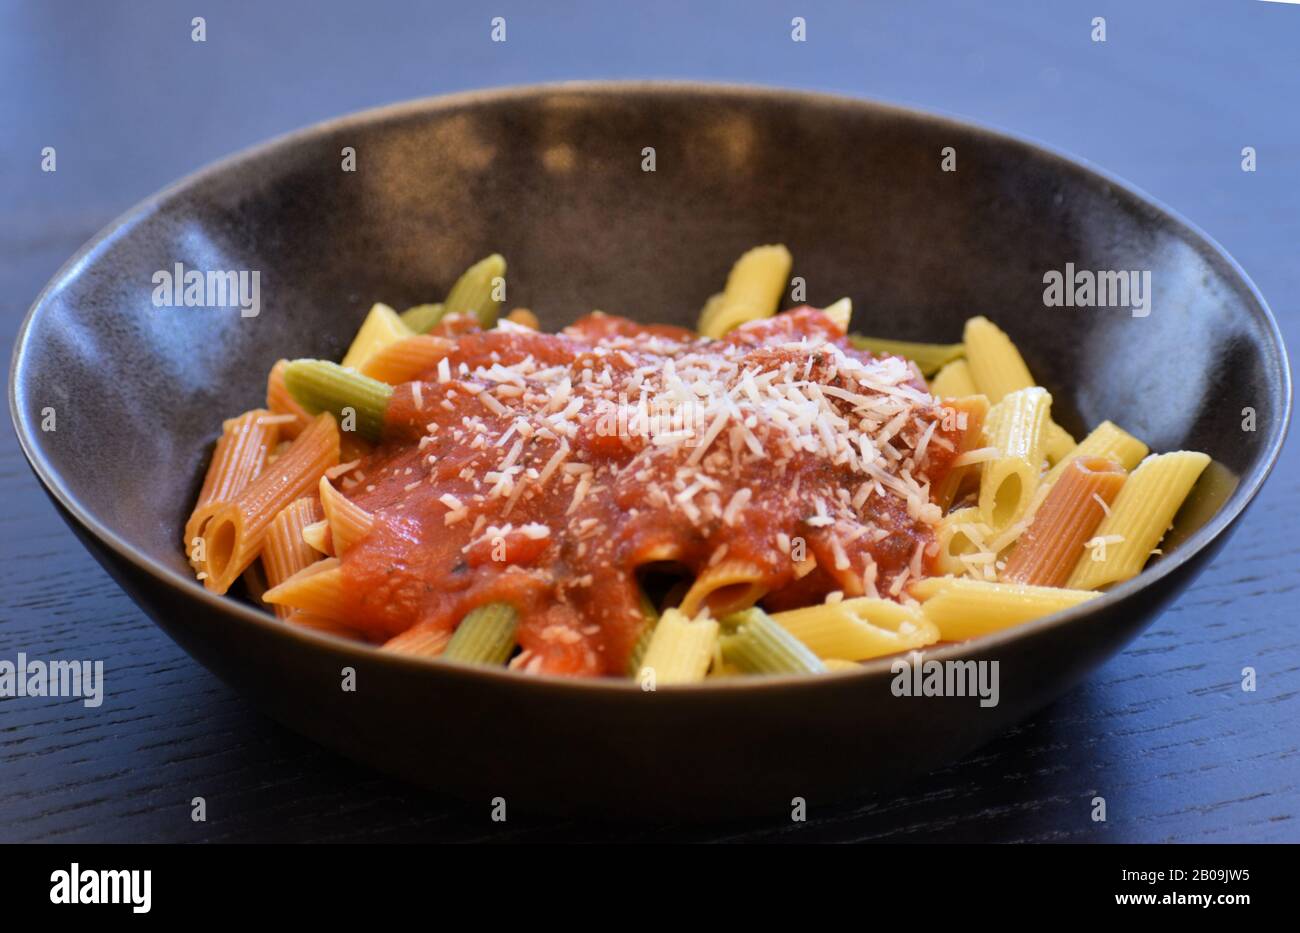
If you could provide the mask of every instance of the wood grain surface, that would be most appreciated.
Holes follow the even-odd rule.
[[[84,2],[3,2],[0,11],[0,331],[8,348],[31,299],[76,247],[132,203],[206,162],[283,131],[362,107],[463,88],[581,77],[693,77],[827,89],[947,111],[1037,138],[1104,166],[1161,199],[1222,242],[1260,286],[1294,348],[1300,336],[1300,6],[1255,0],[1013,3],[730,3],[656,2],[631,13],[605,4],[249,3]],[[512,812],[505,824],[491,821],[488,807],[445,800],[352,765],[275,725],[182,652],[120,592],[64,527],[31,474],[9,429],[0,437],[0,658],[102,658],[109,690],[98,710],[72,699],[0,698],[0,841],[798,840],[803,841],[1300,841],[1300,545],[1294,504],[1300,492],[1300,461],[1293,443],[1222,556],[1142,637],[1057,704],[975,754],[893,793],[830,808],[810,801],[809,819],[712,826],[589,825]],[[508,42],[487,41],[492,15],[507,16]],[[790,42],[791,15],[807,18],[808,42]],[[44,146],[57,148],[58,172],[39,171]],[[190,18],[206,17],[207,42],[192,43]],[[1258,150],[1258,172],[1240,170],[1242,147]],[[1239,687],[1246,665],[1258,670],[1257,692]],[[1107,42],[1089,38],[1095,16],[1106,17]],[[1107,798],[1107,821],[1090,819],[1095,795]],[[190,819],[195,795],[207,799],[207,821]]]

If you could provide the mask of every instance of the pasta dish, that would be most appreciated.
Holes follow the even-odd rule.
[[[649,685],[699,682],[714,677],[851,670],[861,661],[980,636],[1082,603],[1141,571],[1210,458],[1189,450],[1152,455],[1141,441],[1107,421],[1078,441],[1053,420],[1051,395],[1036,383],[1010,337],[983,316],[967,321],[960,344],[920,344],[852,334],[850,301],[778,311],[792,266],[783,246],[761,246],[742,255],[692,331],[594,312],[552,335],[523,307],[503,314],[505,262],[495,254],[467,269],[442,302],[397,311],[374,305],[341,362],[281,359],[270,371],[265,406],[226,420],[184,535],[186,554],[204,586],[221,594],[237,584],[287,624],[312,627],[404,654],[553,675],[634,677]]]

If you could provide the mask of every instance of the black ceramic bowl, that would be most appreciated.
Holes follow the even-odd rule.
[[[1059,696],[1140,631],[1209,559],[1264,481],[1283,440],[1291,396],[1286,354],[1264,301],[1231,258],[1186,222],[1112,178],[1040,147],[951,120],[861,101],[759,88],[635,83],[566,85],[466,94],[375,110],[296,133],[203,170],[128,212],[70,260],[36,301],[18,339],[10,382],[12,414],[27,457],[52,498],[91,551],[159,624],[191,654],[282,722],[338,751],[429,786],[483,801],[499,795],[520,806],[636,817],[786,812],[794,795],[813,803],[868,790],[958,757]],[[212,596],[194,581],[179,549],[181,530],[222,418],[260,403],[267,370],[279,356],[339,357],[373,300],[400,307],[440,296],[468,262],[496,250],[510,259],[511,303],[534,308],[550,330],[595,307],[644,320],[688,324],[743,249],[773,240],[789,244],[815,304],[851,295],[858,330],[903,338],[955,341],[967,316],[984,312],[1008,330],[1055,399],[1054,414],[1075,433],[1110,417],[1161,451],[1191,447],[1214,457],[1153,568],[1086,606],[929,656],[1000,662],[1000,704],[984,709],[975,699],[894,697],[888,659],[828,677],[752,679],[643,693],[633,682],[557,680],[411,660],[286,625],[245,602]],[[180,261],[186,268],[260,271],[261,313],[153,306],[153,274]],[[1152,313],[1043,306],[1043,274],[1071,263],[1086,270],[1150,270]],[[945,146],[956,150],[957,172],[940,171]],[[342,668],[356,668],[356,692],[341,690]],[[355,148],[356,172],[341,171],[344,146]],[[1243,408],[1255,409],[1257,431],[1242,432]],[[41,431],[43,409],[55,409],[57,431]],[[656,172],[643,171],[644,147],[654,147]]]

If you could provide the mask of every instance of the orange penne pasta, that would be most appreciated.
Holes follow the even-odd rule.
[[[270,524],[279,512],[292,501],[312,491],[327,468],[339,462],[339,431],[332,415],[322,412],[274,463],[235,498],[212,516],[203,531],[200,567],[206,587],[215,592],[223,594],[260,553]]]
[[[340,621],[317,616],[295,609],[283,618],[286,623],[357,640],[366,640],[366,636],[361,632]]]
[[[303,529],[315,522],[320,509],[311,497],[303,497],[295,500],[279,512],[271,523],[261,555],[261,561],[265,574],[267,588],[274,588],[299,571],[320,559],[320,554],[304,540]],[[276,614],[284,619],[294,610],[284,606],[274,606]]]
[[[442,654],[452,636],[452,632],[444,627],[437,628],[417,624],[405,632],[390,639],[382,645],[382,650],[411,656],[434,657]]]
[[[265,409],[255,409],[223,423],[223,434],[218,440],[199,497],[185,527],[185,549],[195,564],[192,550],[211,516],[231,502],[263,471],[269,453],[276,443],[283,426]]]
[[[439,362],[450,353],[454,345],[448,338],[425,334],[421,334],[400,339],[378,350],[366,361],[361,370],[362,374],[392,385],[408,382],[435,368]]]
[[[328,477],[322,476],[319,483],[319,492],[321,504],[325,517],[329,524],[331,541],[335,554],[342,555],[354,544],[369,534],[374,523],[374,516],[350,500],[333,486]]]
[[[281,359],[274,364],[268,377],[267,394],[267,407],[272,413],[294,415],[294,420],[282,427],[282,435],[287,438],[295,438],[311,423],[311,416],[297,401],[288,390],[284,381],[284,372],[289,360]]]
[[[265,593],[264,601],[273,605],[288,607],[321,619],[347,623],[342,610],[343,576],[340,561],[336,558],[325,558],[306,567]]]
[[[965,418],[965,427],[958,419],[957,428],[963,431],[955,456],[983,446],[983,427],[990,405],[988,398],[982,394],[965,397],[944,399],[942,403],[945,412],[944,417]],[[946,511],[966,481],[979,475],[979,465],[955,466],[933,490],[933,501]]]
[[[749,561],[739,560],[725,560],[703,570],[685,594],[679,608],[687,618],[692,618],[706,608],[716,617],[751,607],[763,596],[767,589],[762,569]]]
[[[1068,464],[1039,507],[1032,521],[1011,552],[1001,577],[1003,582],[1040,586],[1064,587],[1080,558],[1084,545],[1101,522],[1125,481],[1127,473],[1121,465],[1105,457],[1075,458]]]

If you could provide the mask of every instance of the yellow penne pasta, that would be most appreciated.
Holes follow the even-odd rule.
[[[455,344],[447,338],[424,334],[399,339],[377,349],[361,368],[362,374],[392,385],[396,385],[413,380],[435,369],[438,363],[448,355]]]
[[[330,537],[335,554],[342,556],[354,545],[369,534],[374,524],[374,516],[369,512],[350,500],[333,486],[328,477],[322,476],[318,485],[321,506],[330,530]]]
[[[773,614],[771,618],[821,658],[836,658],[859,661],[933,644],[938,638],[938,629],[923,617],[918,609],[883,599],[863,597]]]
[[[1106,458],[1073,458],[1035,513],[1033,519],[1010,553],[1000,578],[1005,582],[1054,587],[1065,586],[1083,550],[1084,543],[1092,536],[1125,482],[1126,472],[1122,466]]]
[[[924,617],[937,626],[942,641],[958,641],[976,637],[1027,622],[1096,598],[1099,594],[1093,592],[946,577],[930,579],[912,587],[910,591],[915,598],[924,598],[921,609]]]
[[[967,321],[964,332],[964,339],[971,375],[977,391],[988,396],[990,402],[995,405],[1012,392],[1031,387],[1036,383],[1017,347],[1002,330],[981,315]],[[1050,420],[1050,416],[1045,431],[1044,454],[1054,463],[1058,462],[1074,444],[1073,436]]]
[[[987,397],[980,395],[958,398],[945,398],[942,403],[944,410],[944,420],[954,419],[956,426],[962,433],[956,444],[956,455],[981,447],[984,443],[984,427],[990,406]],[[966,481],[978,477],[980,471],[977,465],[965,466],[954,466],[940,482],[933,487],[932,499],[942,510],[948,508]]]
[[[734,265],[728,277],[722,300],[701,332],[706,336],[718,338],[745,322],[773,316],[776,311],[791,271],[792,257],[784,245],[759,246],[746,252]]]
[[[1146,458],[1127,479],[1106,516],[1096,530],[1093,545],[1078,561],[1068,583],[1073,588],[1088,590],[1126,580],[1138,574],[1171,525],[1176,514],[1210,459],[1204,452],[1179,451]]]
[[[411,329],[404,324],[395,310],[383,303],[375,303],[371,309],[349,348],[342,361],[342,366],[360,371],[375,353],[390,344],[413,335]]]
[[[929,383],[929,390],[931,394],[941,399],[953,397],[966,397],[978,394],[975,382],[971,375],[969,363],[966,359],[957,359],[943,366]]]
[[[326,469],[339,463],[339,433],[332,415],[323,412],[276,461],[273,468],[261,474],[232,501],[212,516],[202,534],[200,563],[205,585],[214,592],[224,593],[244,569],[259,555],[270,523],[285,506],[313,489]]]
[[[706,301],[697,318],[697,331],[702,334],[708,334],[714,323],[717,313],[722,306],[724,297],[724,292],[719,292],[710,296]]]
[[[752,607],[766,592],[763,570],[751,562],[740,560],[724,560],[702,571],[684,596],[679,608],[688,617],[693,617],[705,609],[717,617]]]
[[[645,654],[637,677],[644,683],[652,676],[655,686],[698,682],[703,680],[713,659],[719,631],[718,623],[710,618],[688,619],[680,610],[668,609],[660,618]]]
[[[435,657],[441,655],[452,637],[452,631],[444,627],[434,627],[426,625],[417,625],[390,639],[382,645],[382,650],[403,655],[425,657]]]
[[[838,658],[827,658],[822,660],[828,672],[851,672],[861,670],[861,663]]]
[[[1148,446],[1109,421],[1104,421],[1050,469],[1043,482],[1054,483],[1059,477],[1069,460],[1075,457],[1105,457],[1118,463],[1130,472],[1149,454]]]
[[[1051,397],[1041,386],[1011,392],[991,409],[985,423],[986,443],[999,451],[998,457],[984,464],[980,487],[979,504],[985,522],[996,529],[1005,528],[1024,515],[1032,502],[1040,481],[1044,455],[1044,433],[1049,417]]]
[[[320,554],[304,540],[303,529],[315,522],[318,509],[316,502],[307,496],[295,500],[281,510],[271,522],[261,554],[261,561],[268,588],[273,588],[319,559]],[[275,606],[276,614],[283,618],[293,611],[287,606]]]
[[[990,547],[996,531],[985,522],[979,508],[974,506],[952,511],[943,517],[935,528],[936,539],[939,547],[935,562],[940,573],[959,576],[967,574],[994,580],[996,576],[994,565],[998,553]]]
[[[1077,447],[1077,443],[1072,435],[1053,421],[1049,419],[1045,428],[1044,451],[1046,459],[1053,464],[1059,463],[1063,460]]]
[[[963,334],[970,374],[978,391],[988,397],[991,403],[996,404],[1012,392],[1033,386],[1035,382],[1021,355],[1007,334],[986,318],[980,316],[967,320]]]
[[[846,297],[840,299],[823,309],[823,312],[841,332],[847,332],[849,327],[852,313],[852,303],[850,298]]]
[[[309,565],[265,593],[263,601],[276,606],[282,606],[301,611],[317,618],[347,623],[343,608],[344,583],[342,570],[338,558],[326,558]]]
[[[197,564],[193,551],[208,522],[215,513],[232,501],[262,472],[270,452],[277,442],[283,423],[266,410],[256,409],[224,422],[222,435],[218,440],[196,504],[185,526],[184,537],[186,552],[190,554],[192,563]]]

